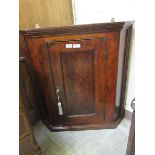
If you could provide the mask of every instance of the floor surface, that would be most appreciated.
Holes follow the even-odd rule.
[[[38,144],[41,148],[42,152],[43,155],[125,155],[126,151],[130,125],[130,121],[126,119],[123,119],[122,121],[116,129],[107,129],[93,130],[75,131],[55,132],[51,132],[46,128],[42,122],[37,123],[33,128],[35,137]]]

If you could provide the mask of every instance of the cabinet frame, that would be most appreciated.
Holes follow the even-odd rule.
[[[24,43],[26,47],[25,49],[26,57],[28,61],[28,65],[31,73],[31,77],[33,82],[38,95],[38,105],[41,111],[42,120],[51,131],[77,130],[88,129],[112,128],[115,128],[123,118],[124,114],[125,95],[127,75],[128,62],[130,47],[130,43],[132,30],[132,26],[135,21],[131,21],[127,22],[117,22],[111,23],[91,24],[85,25],[67,26],[63,27],[45,28],[33,29],[25,30],[21,30],[20,33],[24,38]],[[44,89],[48,86],[43,86],[38,82],[42,79],[46,79],[47,78],[41,75],[42,71],[42,67],[40,66],[41,62],[39,57],[42,57],[42,59],[48,59],[48,53],[42,52],[44,48],[48,52],[47,45],[56,42],[65,42],[69,40],[76,41],[82,39],[95,39],[100,39],[106,38],[111,39],[115,39],[115,43],[117,42],[118,46],[117,47],[118,52],[123,51],[124,54],[123,59],[123,67],[120,94],[120,107],[116,111],[116,116],[114,113],[115,109],[109,111],[109,115],[104,123],[76,125],[53,126],[51,121],[52,115],[50,112],[51,110],[48,105],[49,105],[48,100],[45,104],[45,100],[42,97],[42,89]],[[37,50],[41,52],[41,55],[39,56],[36,55],[38,62],[34,63],[31,57]],[[124,39],[124,46],[120,46]],[[120,35],[125,32],[124,38]],[[45,69],[45,73],[50,71]],[[36,46],[35,50],[33,46]],[[110,103],[108,106],[111,107]],[[55,100],[57,99],[53,99],[53,101]],[[34,41],[37,40],[37,42]]]

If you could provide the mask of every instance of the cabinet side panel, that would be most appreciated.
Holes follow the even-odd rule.
[[[34,78],[33,73],[33,69],[31,65],[29,63],[29,58],[27,57],[28,51],[25,40],[24,36],[21,34],[20,33],[19,42],[19,55],[22,60],[20,58],[19,71],[20,80],[24,81],[23,82],[24,88],[26,92],[26,95],[28,99],[28,102],[26,103],[26,107],[28,111],[29,114],[28,115],[32,123],[32,124],[36,122],[40,117],[40,113],[37,105],[39,101],[39,99],[38,95],[35,90],[36,89],[34,80],[31,80]]]
[[[123,70],[122,82],[121,95],[121,99],[120,104],[121,102],[120,109],[120,115],[122,115],[123,117],[124,113],[124,108],[126,93],[126,87],[127,79],[128,65],[129,55],[131,42],[132,30],[132,26],[131,26],[127,29],[126,36],[126,42],[124,54]]]
[[[29,60],[29,65],[31,66],[30,70],[31,68],[33,70],[33,74],[34,78],[33,79],[33,83],[35,83],[36,90],[38,93],[38,95],[40,100],[40,104],[39,107],[41,112],[42,110],[43,116],[42,114],[42,119],[46,119],[51,120],[50,111],[50,101],[48,97],[47,99],[47,94],[49,94],[49,89],[47,89],[47,84],[48,82],[46,78],[46,74],[47,70],[45,72],[45,69],[44,62],[49,60],[45,60],[46,56],[44,55],[49,53],[48,52],[45,47],[44,44],[44,39],[42,38],[26,38],[26,42],[28,50],[27,53],[27,57]],[[47,65],[46,67],[48,67]]]
[[[123,73],[123,69],[124,55],[125,51],[126,39],[126,30],[122,30],[120,33],[120,39],[119,48],[118,63],[118,67],[117,78],[117,82],[116,95],[115,110],[115,120],[119,115],[120,101],[121,93],[122,79]]]
[[[117,76],[118,60],[119,42],[119,32],[114,32],[116,33],[109,33],[108,36],[112,39],[107,40],[107,50],[106,67],[106,117],[106,121],[114,121],[115,102],[116,96],[116,92]]]

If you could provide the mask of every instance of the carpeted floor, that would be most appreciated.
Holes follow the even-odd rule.
[[[44,126],[42,122],[37,123],[33,128],[35,137],[38,144],[41,148],[42,152],[43,155],[125,155],[126,151],[130,125],[130,121],[126,119],[123,119],[123,120],[120,124],[116,129],[109,129],[93,130],[75,131],[55,132],[51,132]]]

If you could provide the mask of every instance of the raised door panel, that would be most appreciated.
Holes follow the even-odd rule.
[[[95,112],[95,105],[94,107],[95,99],[95,51],[91,51],[83,52],[85,51],[75,52],[65,53],[60,53],[61,69],[63,77],[64,87],[65,88],[66,100],[67,112],[68,116],[78,115],[89,114],[94,114]]]
[[[75,125],[84,124],[97,123],[104,122],[105,112],[105,105],[106,103],[105,98],[105,94],[106,87],[105,82],[106,78],[105,67],[105,61],[107,50],[106,46],[107,44],[107,38],[103,39],[85,39],[77,41],[69,41],[49,43],[48,48],[49,54],[49,58],[51,69],[51,75],[53,76],[53,80],[55,92],[57,99],[53,110],[55,111],[55,121],[51,124],[56,125],[67,125],[71,124]],[[63,115],[60,116],[58,102],[61,101],[61,107],[63,111]],[[61,91],[57,92],[58,88]]]

